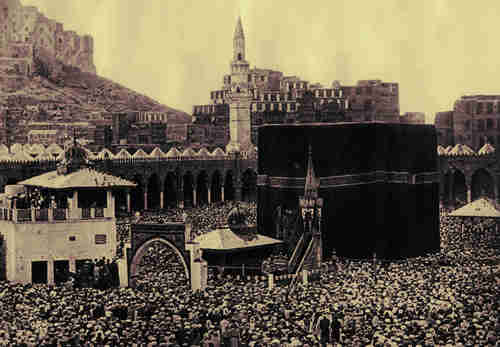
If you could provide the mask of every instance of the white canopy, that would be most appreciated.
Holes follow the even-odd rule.
[[[450,213],[450,216],[465,217],[477,217],[500,218],[500,211],[496,207],[494,202],[486,198],[480,198]]]

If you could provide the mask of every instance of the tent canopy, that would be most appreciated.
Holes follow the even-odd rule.
[[[494,202],[486,198],[480,198],[450,213],[450,216],[463,217],[479,217],[496,218],[500,218],[500,211],[496,207]]]

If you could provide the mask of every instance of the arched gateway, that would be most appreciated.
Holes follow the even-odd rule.
[[[174,252],[184,269],[186,277],[189,282],[190,276],[190,263],[189,252],[185,250],[185,224],[181,223],[167,223],[163,224],[131,224],[131,247],[127,254],[129,267],[128,271],[129,277],[129,283],[132,287],[135,283],[132,280],[137,273],[140,262],[149,247],[156,242],[160,242],[164,244]]]

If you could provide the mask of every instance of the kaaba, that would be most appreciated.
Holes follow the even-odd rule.
[[[262,125],[258,131],[258,230],[260,234],[276,237],[276,210],[299,211],[299,197],[303,195],[309,147],[312,151],[312,160],[315,172],[320,181],[319,196],[324,199],[321,225],[324,257],[330,257],[334,249],[338,256],[350,258],[367,258],[375,256],[382,259],[400,259],[419,256],[439,251],[440,247],[439,220],[439,178],[436,148],[437,144],[435,128],[431,125],[371,122],[367,123],[317,123]]]

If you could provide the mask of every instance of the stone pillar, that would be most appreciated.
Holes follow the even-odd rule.
[[[471,185],[469,184],[467,184],[467,203],[470,203],[471,201]]]
[[[126,195],[127,211],[129,214],[131,211],[131,197],[130,190],[127,190]]]
[[[79,210],[78,212],[78,192],[76,189],[73,193],[73,197],[71,201],[70,211],[69,212],[70,216],[68,216],[72,219],[79,219],[81,218],[81,214]]]
[[[210,186],[208,186],[207,191],[207,203],[210,204],[211,204],[211,190]]]
[[[197,205],[197,186],[193,184],[192,188],[193,190],[193,202],[192,200],[193,207],[196,207]]]
[[[449,176],[448,187],[449,187],[448,194],[448,203],[452,208],[454,205],[454,173],[453,170]]]
[[[495,175],[493,175],[493,194],[495,203],[499,202],[498,201],[498,177],[495,173]]]
[[[148,208],[148,195],[147,186],[145,186],[144,189],[144,210],[147,210]]]
[[[164,209],[164,194],[163,190],[161,191],[160,192],[160,209]]]
[[[76,273],[76,261],[74,257],[72,255],[69,260],[69,271],[73,273]]]
[[[47,282],[49,285],[53,285],[55,283],[54,274],[54,260],[49,258],[47,261]]]
[[[125,254],[126,255],[122,258],[117,260],[118,270],[119,279],[120,287],[124,288],[129,286],[128,277],[128,270],[126,254],[126,248],[123,250]]]
[[[221,185],[221,202],[224,202],[225,201],[224,192],[224,185]]]
[[[242,201],[242,184],[240,182],[236,182],[234,186],[234,195],[235,201]]]
[[[302,270],[302,283],[305,285],[309,284],[308,283],[308,271],[306,270]]]
[[[184,190],[182,176],[181,176],[178,181],[177,198],[178,196],[177,201],[178,207],[183,208],[184,206]]]

